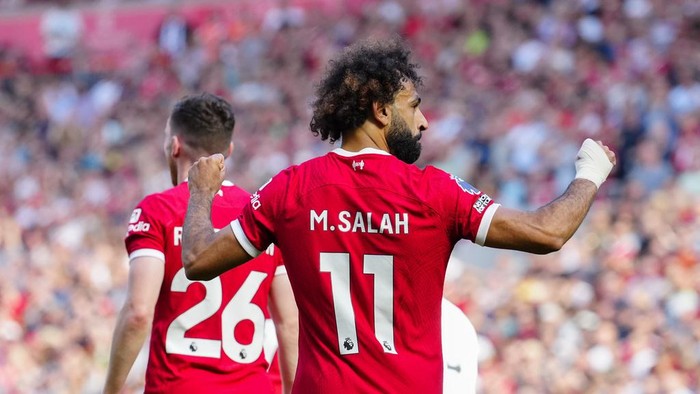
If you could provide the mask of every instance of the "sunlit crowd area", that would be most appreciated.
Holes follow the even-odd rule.
[[[449,265],[445,295],[464,310],[479,333],[479,393],[696,393],[700,391],[700,33],[700,3],[692,0],[551,0],[267,1],[205,2],[194,8],[186,2],[144,4],[157,21],[149,32],[135,37],[120,28],[119,12],[139,13],[133,2],[0,0],[0,29],[18,25],[12,18],[34,18],[31,26],[43,40],[34,52],[10,39],[0,39],[0,393],[95,393],[103,386],[115,316],[124,302],[128,265],[123,239],[131,209],[144,196],[171,186],[163,151],[164,126],[172,104],[185,94],[207,90],[230,100],[236,112],[235,151],[228,163],[228,178],[251,192],[282,169],[333,149],[308,130],[313,89],[329,59],[349,43],[371,36],[381,40],[399,34],[409,43],[424,79],[421,107],[429,121],[418,166],[434,165],[463,178],[505,206],[533,210],[561,194],[573,177],[576,151],[586,137],[602,140],[617,152],[618,165],[601,190],[583,227],[561,251],[543,256],[498,251],[460,242]],[[139,375],[129,385],[140,388]]]

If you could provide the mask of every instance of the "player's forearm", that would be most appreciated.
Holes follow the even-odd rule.
[[[272,283],[269,307],[270,313],[275,325],[276,334],[278,341],[278,350],[280,371],[283,387],[285,393],[290,393],[295,376],[298,359],[298,337],[299,333],[298,312],[297,307],[289,280],[286,274],[276,275]]]
[[[209,264],[208,258],[213,257],[210,252],[210,246],[213,241],[215,234],[211,221],[211,213],[213,196],[208,195],[204,193],[191,193],[183,227],[182,252],[182,261],[187,278],[197,280],[208,279]]]
[[[294,381],[298,359],[298,325],[294,324],[295,325],[280,326],[276,326],[276,332],[278,339],[279,346],[278,350],[280,371],[283,386],[283,390],[286,394],[291,393],[292,386]]]
[[[111,349],[109,365],[104,391],[105,394],[114,393],[119,393],[122,389],[125,383],[127,377],[150,329],[151,324],[149,320],[133,316],[127,311],[123,310],[120,314],[114,334]]]
[[[501,207],[496,211],[487,234],[485,245],[491,247],[516,250],[539,254],[545,254],[559,250],[571,237],[581,224],[593,201],[597,190],[596,185],[587,180],[577,179],[572,182],[564,193],[557,199],[533,212],[525,212]]]
[[[555,246],[559,249],[566,242],[570,239],[579,227],[589,210],[593,202],[598,189],[591,181],[580,179],[576,179],[571,183],[567,189],[561,196],[550,203],[542,207],[535,212],[536,221],[542,224],[543,229],[552,233],[556,241]]]

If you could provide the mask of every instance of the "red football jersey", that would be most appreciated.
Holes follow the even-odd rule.
[[[187,182],[164,192],[146,196],[132,213],[125,241],[130,260],[140,256],[150,256],[163,259],[165,266],[164,278],[155,310],[151,337],[145,389],[147,393],[193,393],[240,392],[272,393],[273,386],[266,372],[268,364],[263,355],[263,333],[270,286],[276,270],[281,263],[280,254],[273,251],[264,254],[245,265],[229,271],[210,281],[191,281],[186,278],[181,258],[182,228],[189,198]],[[227,181],[215,197],[212,210],[212,221],[215,228],[224,227],[239,214],[250,198],[250,194]]]
[[[432,166],[422,170],[377,149],[366,148],[357,154],[340,149],[281,172],[255,193],[241,215],[231,226],[241,245],[253,256],[274,242],[282,252],[299,309],[299,357],[294,393],[366,393],[433,393],[442,391],[443,370],[441,336],[441,303],[446,266],[455,242],[466,238],[482,245],[497,206],[489,197],[462,180]]]

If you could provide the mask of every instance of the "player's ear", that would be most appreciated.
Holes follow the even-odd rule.
[[[389,124],[391,117],[391,110],[388,105],[384,104],[379,104],[381,103],[375,101],[372,105],[372,109],[374,117],[381,127],[385,127]]]
[[[169,152],[172,158],[178,158],[182,153],[183,148],[181,139],[176,135],[171,137],[170,152]]]
[[[225,157],[230,157],[232,154],[234,150],[235,146],[233,142],[231,141],[229,145],[228,149],[225,155]]]

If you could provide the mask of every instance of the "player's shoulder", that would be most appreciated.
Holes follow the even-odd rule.
[[[422,176],[426,178],[426,180],[435,181],[447,181],[455,179],[453,175],[437,167],[429,165],[422,169],[416,167],[420,172]]]
[[[148,233],[150,229],[154,226],[164,225],[173,221],[186,206],[188,194],[183,195],[183,187],[186,194],[187,192],[187,184],[183,184],[158,192],[146,195],[136,206],[132,211],[128,223],[128,231],[127,236]]]
[[[423,181],[430,184],[433,188],[436,186],[442,190],[447,189],[466,193],[474,196],[478,196],[482,194],[482,192],[465,180],[458,176],[447,172],[439,168],[432,166],[427,166],[423,171],[424,180]]]
[[[145,209],[156,209],[170,207],[178,203],[178,202],[187,201],[189,197],[189,193],[186,182],[159,192],[152,193],[147,195],[139,202],[138,207]]]
[[[220,196],[226,201],[231,202],[237,202],[243,200],[248,200],[251,194],[246,190],[237,185],[232,182],[228,181],[224,181],[222,184]]]

